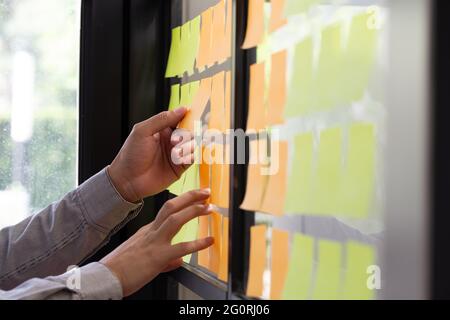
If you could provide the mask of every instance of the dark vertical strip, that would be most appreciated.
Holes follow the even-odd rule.
[[[450,180],[450,147],[449,143],[450,131],[450,89],[450,43],[448,37],[450,29],[450,22],[448,15],[450,3],[444,0],[435,0],[433,10],[433,27],[432,31],[433,39],[433,78],[434,82],[433,91],[433,133],[434,149],[433,154],[434,158],[433,175],[433,218],[431,237],[433,262],[432,273],[432,297],[436,299],[450,299],[450,256],[449,252],[450,236],[450,204],[449,200]]]

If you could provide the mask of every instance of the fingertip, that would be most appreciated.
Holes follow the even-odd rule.
[[[180,107],[176,109],[175,108],[174,113],[177,115],[182,116],[180,115],[185,115],[187,111],[187,108],[185,107]]]

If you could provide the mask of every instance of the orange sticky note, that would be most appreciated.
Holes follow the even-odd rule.
[[[251,233],[250,246],[249,271],[248,272],[247,295],[251,297],[261,297],[263,293],[263,275],[265,270],[266,262],[266,233],[267,229],[265,225],[251,226],[250,235]]]
[[[202,160],[199,166],[200,166],[199,175],[200,173],[200,188],[202,189],[209,188],[211,187],[210,176],[210,165],[204,161]],[[202,147],[202,155],[205,154],[205,149],[208,147]]]
[[[272,32],[276,31],[278,29],[287,24],[287,20],[284,15],[284,11],[286,0],[271,0],[271,14],[269,26],[269,31]]]
[[[227,0],[226,8],[227,12],[226,15],[225,36],[225,58],[227,59],[231,57],[232,45],[232,27],[233,15],[232,0]]]
[[[179,123],[179,128],[185,129],[194,132],[195,125],[195,121],[200,121],[205,108],[210,98],[211,92],[211,88],[212,78],[206,78],[201,80],[200,87],[197,92],[193,100],[192,106],[187,113],[183,120]]]
[[[224,0],[221,0],[218,4],[213,7],[213,14],[212,37],[212,52],[210,62],[211,65],[217,62],[222,63],[225,59],[226,50],[225,27],[225,10],[226,8]]]
[[[211,59],[212,51],[212,46],[211,48],[212,40],[212,34],[213,12],[213,8],[209,8],[201,14],[201,23],[200,44],[200,48],[198,52],[198,56],[196,61],[196,65],[198,69],[202,69],[208,65]]]
[[[263,41],[264,35],[264,0],[249,0],[248,9],[247,27],[245,40],[242,46],[243,49],[249,49],[254,47],[258,45]]]
[[[264,102],[265,82],[265,65],[263,61],[262,63],[254,64],[250,67],[249,101],[249,105],[247,127],[247,132],[252,131],[259,131],[265,129],[266,125],[265,108]]]
[[[219,274],[220,265],[222,234],[222,217],[220,213],[214,212],[210,216],[210,225],[211,235],[214,239],[214,244],[210,247],[209,260],[209,270],[216,274]]]
[[[284,110],[286,102],[286,79],[287,57],[287,51],[285,50],[280,52],[273,54],[271,60],[271,72],[269,90],[269,101],[267,121],[269,125],[275,125],[284,123]]]
[[[222,220],[222,244],[221,249],[220,266],[218,276],[219,279],[225,282],[229,281],[228,280],[228,255],[229,249],[228,251],[229,241],[229,218],[227,217],[223,217]]]
[[[225,130],[230,129],[231,127],[231,84],[232,86],[231,79],[231,73],[229,70],[227,73],[226,71],[225,82]]]
[[[220,72],[213,76],[212,80],[211,103],[211,108],[209,120],[209,129],[214,129],[222,131],[225,131],[226,124],[225,123],[225,72]]]
[[[248,170],[246,190],[246,194],[243,202],[241,205],[241,209],[252,211],[257,211],[260,209],[263,199],[264,192],[267,184],[268,176],[263,176],[262,173],[265,168],[258,155],[261,151],[260,149],[265,147],[261,147],[260,141],[255,140],[250,142],[250,162],[248,165]]]
[[[273,300],[278,300],[282,299],[282,295],[288,270],[289,260],[289,233],[287,232],[276,229],[272,229],[271,254],[271,287],[270,298]]]
[[[207,216],[200,216],[199,219],[198,239],[202,239],[208,237],[209,235],[209,217]],[[201,266],[207,269],[209,269],[209,248],[203,250],[198,252],[198,262],[199,266]]]
[[[229,145],[224,145],[214,144],[212,147],[222,154],[221,158],[223,159],[221,163],[215,163],[211,165],[212,170],[211,177],[211,203],[216,205],[222,208],[228,208],[229,198],[229,191],[230,169],[229,161],[226,161],[229,153]]]
[[[284,215],[284,208],[287,186],[287,169],[288,145],[286,141],[273,141],[271,145],[271,163],[269,169],[270,173],[262,204],[260,211],[272,214],[278,216]]]
[[[221,186],[222,172],[222,168],[224,160],[224,146],[221,144],[213,143],[208,147],[212,150],[211,153],[214,158],[208,161],[212,162],[211,167],[211,203],[219,206],[220,198]]]

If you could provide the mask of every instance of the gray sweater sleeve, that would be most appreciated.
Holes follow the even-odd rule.
[[[5,298],[12,297],[28,297],[33,298],[68,297],[63,295],[67,290],[64,279],[69,276],[66,272],[69,266],[81,263],[92,255],[106,243],[112,235],[137,215],[142,207],[142,203],[134,204],[125,201],[115,189],[109,177],[106,168],[99,173],[68,194],[64,198],[18,224],[4,229],[0,231],[0,289],[9,291],[0,291],[0,298],[6,294]],[[68,290],[73,294],[78,297],[102,298],[109,299],[118,297],[107,293],[100,297],[96,292],[92,295],[82,293],[84,287],[86,292],[97,291],[88,286],[96,276],[100,279],[109,279],[113,288],[117,286],[117,281],[111,273],[103,266],[99,264],[92,264],[79,269],[85,284],[80,291]],[[29,296],[26,292],[35,288],[41,293],[36,295],[31,291]],[[15,290],[19,290],[18,296],[13,295]],[[45,286],[49,290],[46,295]]]

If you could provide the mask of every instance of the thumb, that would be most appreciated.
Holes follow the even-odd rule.
[[[178,124],[184,117],[188,109],[182,107],[172,111],[166,111],[158,114],[148,119],[137,125],[139,130],[141,131],[143,135],[150,136],[155,134],[167,128],[175,128]]]

